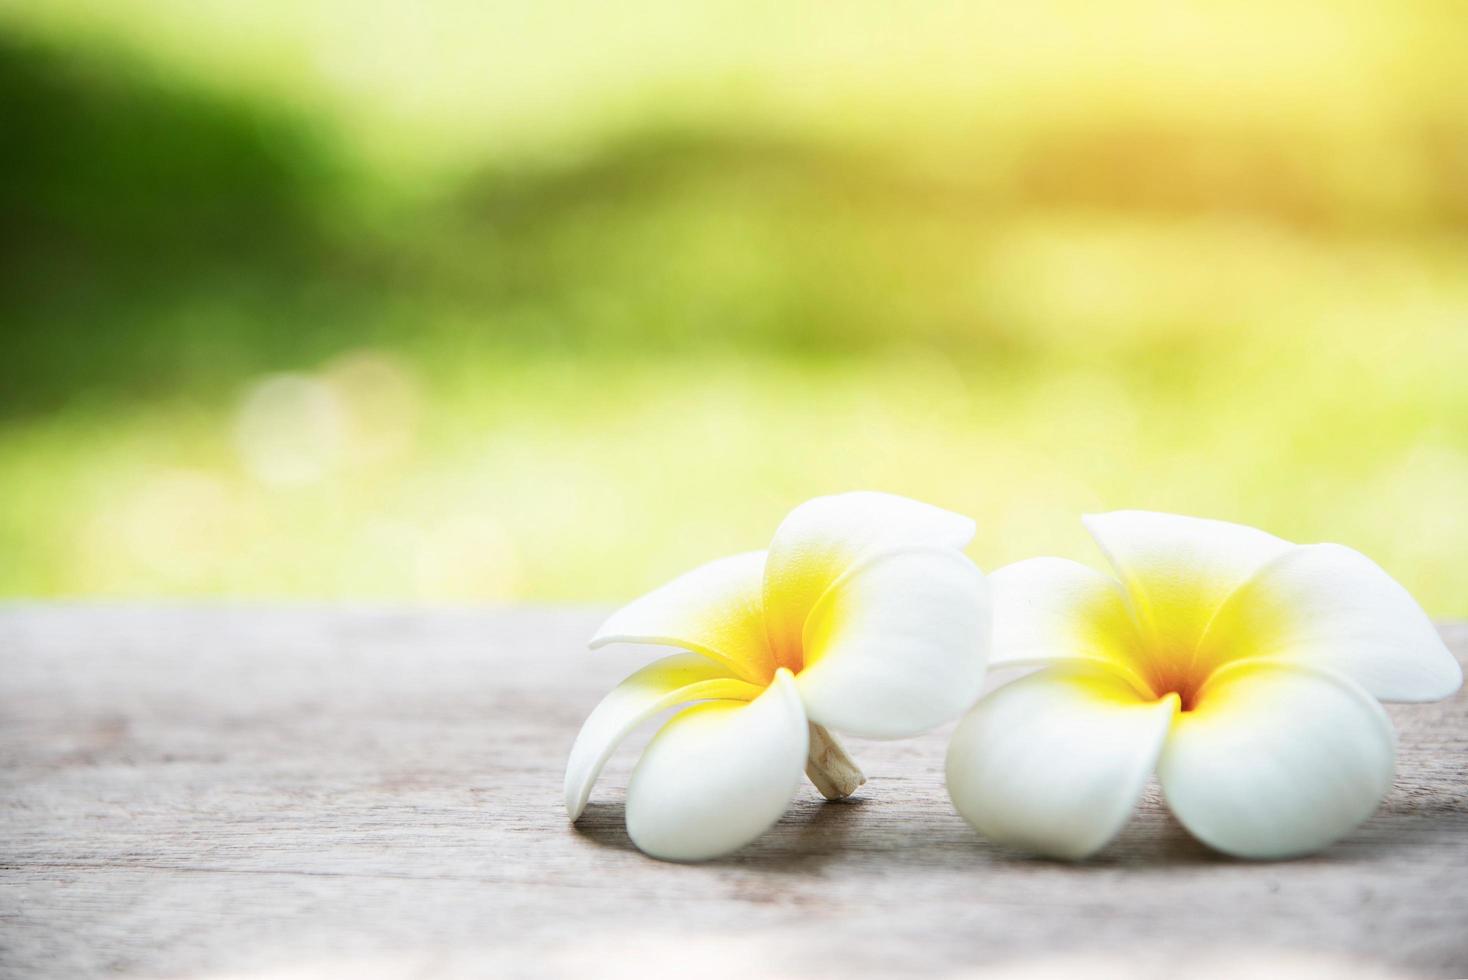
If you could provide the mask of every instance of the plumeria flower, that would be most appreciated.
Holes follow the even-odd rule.
[[[947,760],[947,783],[955,806],[982,834],[998,842],[1075,860],[1097,851],[1119,831],[1155,770],[1168,806],[1190,832],[1212,848],[1246,858],[1283,858],[1317,850],[1345,835],[1371,814],[1392,785],[1395,733],[1378,700],[1423,701],[1445,698],[1461,686],[1461,669],[1420,607],[1398,583],[1360,553],[1336,544],[1296,545],[1243,525],[1155,513],[1117,512],[1083,520],[1117,574],[1115,579],[1072,561],[1037,557],[993,573],[994,663],[1042,668],[988,694],[956,729]]]
[[[667,645],[687,651],[654,662],[623,681],[591,712],[572,747],[565,780],[566,806],[572,821],[581,816],[600,769],[619,742],[644,719],[673,706],[699,702],[677,714],[658,731],[636,765],[627,788],[626,823],[631,840],[645,853],[668,860],[701,860],[731,852],[758,837],[786,811],[804,771],[828,799],[846,796],[865,780],[828,729],[876,739],[909,736],[954,719],[978,698],[985,669],[989,630],[988,588],[980,572],[961,552],[976,530],[970,519],[915,501],[879,493],[859,492],[814,499],[798,507],[781,523],[768,550],[727,557],[689,572],[613,614],[590,641],[593,649],[617,642]]]

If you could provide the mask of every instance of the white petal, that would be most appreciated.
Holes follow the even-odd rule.
[[[1112,839],[1126,821],[1157,761],[1179,701],[1174,694],[1160,700],[1144,700],[1127,681],[1098,665],[1077,661],[1050,667],[1021,678],[987,695],[959,724],[947,756],[947,789],[956,808],[981,834],[997,842],[1056,857],[1079,859],[1096,852]]]
[[[679,577],[617,611],[601,627],[590,643],[594,649],[617,641],[674,646],[701,653],[728,666],[733,673],[754,683],[767,684],[773,675],[774,663],[769,647],[761,602],[766,552],[750,552],[713,561]]]
[[[750,703],[716,701],[695,706],[677,715],[654,737],[633,772],[627,795],[627,829],[634,843],[647,854],[668,860],[699,861],[732,852],[758,837],[782,816],[802,779],[808,748],[808,724],[790,673],[781,669],[766,692]]]
[[[1131,671],[1139,642],[1128,608],[1125,591],[1116,579],[1076,562],[1058,558],[1042,557],[1021,561],[998,569],[989,575],[994,610],[993,652],[990,665],[1043,663],[1069,659],[1092,659],[1110,663],[1115,669]]]
[[[1423,610],[1402,586],[1366,556],[1341,545],[1324,544],[1294,547],[1262,568],[1231,596],[1208,629],[1200,655],[1219,662],[1245,656],[1263,656],[1329,668],[1350,677],[1379,699],[1426,702],[1448,697],[1462,685],[1462,669]]]
[[[858,564],[830,588],[809,615],[804,637],[805,667],[796,680],[808,714],[816,723],[861,736],[890,738],[910,736],[956,718],[979,697],[987,659],[989,631],[989,597],[984,577],[962,553],[946,548],[916,547],[880,553]]]
[[[1224,665],[1205,684],[1194,710],[1180,714],[1157,768],[1166,798],[1178,819],[1197,837],[1214,848],[1241,857],[1270,859],[1295,856],[1323,848],[1351,831],[1372,813],[1392,784],[1395,733],[1379,704],[1353,681],[1327,671],[1274,661],[1250,660]]]
[[[1142,635],[1154,649],[1191,650],[1226,597],[1264,563],[1291,547],[1290,543],[1254,528],[1221,521],[1142,511],[1122,511],[1082,518],[1086,526],[1117,572],[1130,597]]]
[[[798,670],[801,639],[807,615],[828,587],[858,560],[874,552],[907,545],[933,545],[962,550],[972,538],[976,527],[971,519],[914,500],[883,493],[863,491],[816,498],[799,506],[786,517],[774,535],[765,569],[764,603],[771,644],[778,663]]]
[[[592,786],[609,756],[626,735],[652,715],[673,706],[701,699],[753,699],[762,692],[759,687],[731,677],[724,667],[696,654],[686,653],[665,658],[643,668],[625,679],[602,700],[583,724],[570,753],[565,779],[565,801],[568,814],[574,822],[584,811]]]

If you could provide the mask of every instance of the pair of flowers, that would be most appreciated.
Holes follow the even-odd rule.
[[[1117,577],[1060,558],[1030,558],[985,576],[961,553],[976,531],[970,519],[898,496],[860,491],[808,501],[782,521],[768,550],[729,557],[695,569],[616,612],[593,637],[592,648],[620,642],[666,645],[686,651],[654,662],[626,679],[593,710],[572,747],[565,782],[567,813],[577,820],[606,758],[633,728],[659,711],[691,703],[657,731],[633,771],[627,791],[626,826],[636,846],[659,859],[700,860],[728,853],[755,839],[784,814],[804,772],[828,799],[850,794],[863,779],[829,731],[879,738],[909,737],[961,716],[947,758],[947,788],[958,811],[986,838],[1048,855],[1079,859],[1103,847],[1121,828],[1154,771],[1173,813],[1198,839],[1223,852],[1253,858],[1287,857],[1322,848],[1352,830],[1375,809],[1392,782],[1396,734],[1377,700],[1426,701],[1447,697],[1461,684],[1461,669],[1413,598],[1372,561],[1342,545],[1295,545],[1250,527],[1168,514],[1119,512],[1084,519]],[[987,666],[1032,669],[980,699]]]

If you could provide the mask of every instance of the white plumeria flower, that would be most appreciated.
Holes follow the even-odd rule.
[[[1283,858],[1317,850],[1344,836],[1373,812],[1392,784],[1396,733],[1377,700],[1426,701],[1450,696],[1461,684],[1461,669],[1416,601],[1377,565],[1353,549],[1333,544],[1295,545],[1253,528],[1217,521],[1146,512],[1117,512],[1083,519],[1121,581],[1065,559],[1037,558],[1004,567],[990,576],[994,605],[994,663],[1042,668],[986,695],[955,731],[947,762],[947,785],[956,808],[981,834],[1002,843],[1075,860],[1099,850],[1121,829],[1154,770],[1171,811],[1192,834],[1215,849],[1248,858]]]
[[[799,785],[803,768],[828,799],[848,795],[864,780],[825,728],[867,737],[888,738],[913,735],[958,717],[980,694],[988,647],[989,609],[986,581],[961,550],[975,534],[972,520],[913,500],[878,493],[858,492],[814,499],[795,509],[780,525],[768,550],[721,559],[691,571],[618,611],[597,631],[591,647],[621,642],[667,645],[690,651],[656,661],[622,681],[591,713],[572,747],[565,780],[566,807],[573,821],[583,813],[594,781],[614,748],[638,723],[671,706],[700,701],[673,717],[653,738],[636,766],[627,789],[626,824],[633,843],[653,857],[696,861],[726,854],[755,839],[782,816]]]

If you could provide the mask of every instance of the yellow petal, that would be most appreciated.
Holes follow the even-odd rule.
[[[638,725],[659,711],[695,700],[714,699],[751,700],[759,696],[763,688],[732,677],[722,666],[696,654],[687,653],[668,657],[650,664],[625,679],[600,702],[582,726],[571,751],[565,777],[565,802],[569,817],[574,821],[583,813],[592,787],[607,759],[619,743]]]
[[[1192,659],[1205,628],[1231,592],[1267,562],[1294,546],[1255,528],[1214,520],[1139,511],[1123,511],[1084,517],[1084,523],[1114,567],[1128,595],[1148,662],[1141,666],[1156,690],[1184,690],[1193,678]]]
[[[856,565],[828,589],[809,616],[804,637],[805,668],[796,680],[811,720],[853,735],[884,738],[911,736],[956,718],[978,698],[985,672],[990,630],[988,588],[980,571],[963,555],[954,549],[916,546],[878,553]]]
[[[733,675],[763,686],[773,678],[775,663],[769,647],[762,606],[762,597],[766,552],[744,553],[714,561],[688,572],[617,611],[603,624],[591,641],[592,649],[620,641],[672,646],[700,653],[726,666]]]
[[[1197,657],[1204,667],[1248,657],[1264,657],[1327,668],[1350,677],[1378,699],[1425,702],[1448,697],[1460,687],[1463,672],[1427,615],[1405,589],[1368,558],[1343,545],[1323,544],[1294,547],[1267,564],[1231,595],[1208,628]]]
[[[862,491],[817,498],[804,503],[789,514],[776,531],[767,558],[763,588],[765,613],[771,645],[777,664],[798,672],[801,667],[802,636],[808,615],[827,588],[859,560],[881,550],[910,545],[932,545],[962,550],[974,536],[973,520],[924,503],[884,493]]]
[[[1052,856],[1078,860],[1102,848],[1124,825],[1157,761],[1179,702],[1175,694],[1156,701],[1142,698],[1129,682],[1095,662],[1070,661],[1029,674],[987,695],[960,723],[950,745],[946,766],[947,786],[955,807],[981,834],[996,842]]]
[[[1141,692],[1150,690],[1139,672],[1141,643],[1128,607],[1125,591],[1116,579],[1074,561],[1040,556],[1003,567],[989,575],[994,611],[992,666],[1046,664],[1063,660],[1097,660],[1128,676]]]
[[[1193,710],[1179,715],[1157,769],[1170,808],[1189,831],[1212,847],[1242,857],[1269,859],[1295,856],[1321,849],[1351,831],[1373,812],[1392,784],[1395,744],[1394,731],[1379,703],[1350,679],[1318,668],[1266,660],[1250,660],[1224,665],[1204,685]]]
[[[647,854],[668,860],[691,861],[709,859],[735,850],[755,839],[780,818],[801,783],[808,751],[809,726],[790,673],[781,669],[766,691],[749,704],[720,701],[697,705],[675,716],[651,741],[633,773],[627,795],[627,829],[634,843]]]

